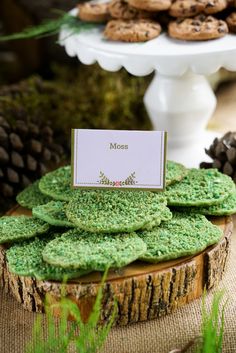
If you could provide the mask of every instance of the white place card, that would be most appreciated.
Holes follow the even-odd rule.
[[[166,132],[158,131],[134,131],[112,130],[98,130],[74,129],[72,132],[72,178],[73,187],[84,188],[111,188],[134,189],[163,190],[165,186],[166,148],[166,140],[167,136]]]

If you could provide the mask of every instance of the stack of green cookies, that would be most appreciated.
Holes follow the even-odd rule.
[[[83,275],[93,271],[104,271],[107,267],[117,269],[125,266],[137,260],[155,263],[194,254],[219,241],[222,236],[222,231],[208,220],[204,215],[228,215],[236,212],[236,195],[235,186],[231,179],[215,170],[202,170],[194,169],[188,170],[182,165],[168,161],[166,176],[166,191],[156,193],[147,191],[107,190],[80,190],[71,188],[71,170],[70,166],[62,167],[46,175],[39,181],[27,188],[16,197],[19,205],[32,209],[32,217],[21,216],[15,217],[0,217],[0,244],[6,244],[6,254],[9,270],[17,275],[34,277],[38,279],[60,281],[64,279],[78,278]]]

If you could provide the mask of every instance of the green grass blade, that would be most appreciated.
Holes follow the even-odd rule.
[[[210,311],[211,312],[207,313],[205,298],[206,300],[206,292],[204,291],[202,302],[202,329],[201,327],[202,334],[202,340],[200,344],[196,349],[196,353],[222,353],[223,338],[224,326],[224,320],[225,304],[222,309],[222,311],[220,307],[223,298],[224,293],[222,290],[214,295]]]
[[[58,328],[59,330],[58,334],[61,339],[61,344],[64,349],[65,350],[66,350],[69,344],[68,325],[68,316],[69,314],[66,306],[64,305],[62,300],[60,307],[61,319],[59,322]]]
[[[91,313],[88,321],[88,325],[90,325],[94,326],[95,322],[97,326],[100,316],[101,307],[103,292],[103,288],[109,269],[107,268],[104,273],[96,298],[93,308],[92,313]]]
[[[38,316],[34,324],[33,329],[32,337],[32,341],[26,345],[25,353],[30,353],[34,352],[37,353],[42,353],[42,351],[40,347],[42,347],[42,345],[40,343],[38,346],[37,342],[41,342],[42,340],[42,330],[41,332],[42,326],[42,317],[40,316]]]
[[[108,323],[105,327],[102,327],[101,332],[100,330],[97,339],[97,345],[98,349],[102,348],[103,344],[104,344],[107,337],[115,321],[117,315],[118,309],[118,305],[116,301],[114,304],[113,312],[112,310],[111,316]]]
[[[218,349],[217,353],[221,353],[223,348],[223,338],[225,322],[225,310],[227,303],[228,302],[226,302],[223,307],[221,315],[221,321],[220,326],[218,339],[217,344]]]
[[[116,316],[117,312],[117,305],[115,304],[110,318],[108,322],[105,326],[100,326],[99,328],[99,324],[102,302],[103,292],[103,288],[105,281],[107,277],[108,269],[104,273],[101,284],[98,291],[92,312],[89,317],[88,322],[84,324],[83,330],[81,331],[79,336],[76,340],[76,348],[78,353],[95,353],[103,345],[112,326]]]

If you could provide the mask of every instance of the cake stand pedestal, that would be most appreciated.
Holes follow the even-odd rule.
[[[229,34],[223,38],[206,42],[188,42],[173,40],[164,33],[155,39],[144,43],[132,43],[112,42],[104,39],[102,25],[97,28],[77,34],[71,34],[68,28],[64,27],[61,31],[59,40],[68,55],[72,57],[77,56],[81,62],[88,65],[97,62],[104,69],[110,71],[117,71],[123,67],[130,73],[137,76],[145,76],[155,71],[155,76],[144,97],[144,102],[154,129],[168,131],[168,159],[183,163],[189,167],[199,166],[199,162],[207,158],[204,151],[204,147],[208,147],[216,133],[210,133],[205,130],[208,122],[216,106],[216,98],[205,76],[209,75],[217,71],[222,67],[232,71],[236,71],[236,36]],[[70,11],[75,16],[77,9]]]

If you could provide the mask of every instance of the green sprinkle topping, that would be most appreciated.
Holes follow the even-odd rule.
[[[119,268],[127,265],[135,260],[146,252],[146,245],[136,233],[122,234],[110,235],[112,234],[102,234],[83,232],[76,229],[72,229],[60,237],[55,239],[48,243],[43,252],[43,257],[45,261],[51,264],[67,268],[78,268],[88,270],[104,271],[107,267],[114,268]]]
[[[222,235],[222,230],[208,221],[204,215],[173,212],[173,220],[161,223],[160,227],[156,227],[149,231],[141,231],[138,233],[140,237],[147,245],[147,252],[140,257],[141,260],[154,263],[179,258],[179,257],[193,255],[202,251],[209,246],[219,241]]]
[[[89,272],[83,270],[65,269],[58,266],[53,266],[48,264],[43,260],[42,253],[45,246],[52,240],[62,234],[56,233],[54,235],[50,234],[46,237],[40,238],[36,238],[32,240],[24,242],[20,244],[14,244],[11,248],[6,251],[6,255],[9,269],[11,272],[20,276],[30,276],[35,277],[40,280],[50,280],[61,281],[67,279],[77,278]]]
[[[23,215],[18,217],[10,216],[5,216],[0,218],[0,244],[13,242],[31,238],[45,233],[49,230],[50,226],[43,221],[35,218],[29,217]]]
[[[181,164],[171,161],[167,161],[166,176],[166,186],[168,186],[175,183],[180,181],[187,175],[188,171],[188,169]]]
[[[30,185],[17,195],[16,199],[19,205],[23,207],[31,209],[34,207],[47,203],[51,200],[51,198],[41,193],[39,189],[39,180]]]
[[[229,195],[235,192],[235,185],[231,178],[219,172],[215,169],[190,169],[186,177],[179,183],[174,184],[166,188],[164,195],[166,196],[169,206],[209,206],[222,203]]]
[[[73,194],[73,189],[71,189],[71,168],[70,166],[66,166],[58,169],[43,176],[39,183],[39,187],[41,192],[44,194],[49,196],[56,200],[66,201],[70,200]]]
[[[68,220],[65,211],[65,207],[68,203],[61,201],[50,201],[50,202],[44,205],[38,206],[33,208],[32,212],[34,217],[35,217],[44,221],[50,224],[50,225],[62,227],[74,227],[74,225],[69,221]]]
[[[90,232],[105,233],[127,232],[131,232],[144,227],[147,223],[160,222],[162,218],[162,214],[166,212],[166,199],[160,194],[150,192],[136,191],[122,191],[100,190],[91,190],[87,191],[78,189],[66,208],[66,214],[69,220],[79,228]]]

